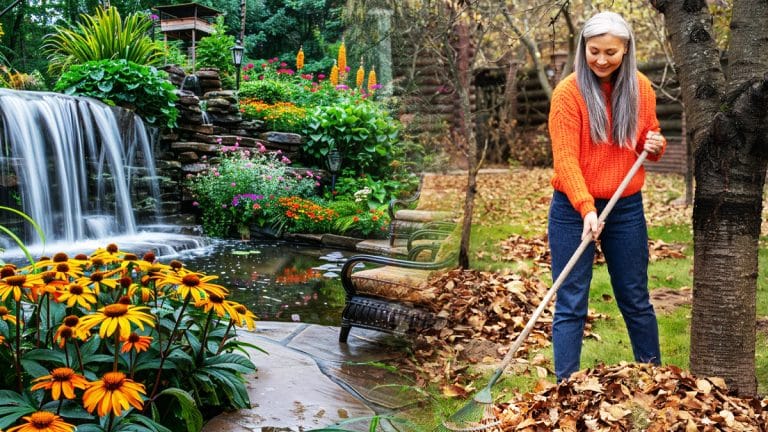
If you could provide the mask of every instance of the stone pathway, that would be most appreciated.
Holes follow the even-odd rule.
[[[247,386],[251,401],[252,408],[221,414],[204,425],[203,432],[233,432],[286,430],[297,431],[325,427],[354,418],[362,420],[342,425],[344,429],[368,431],[370,416],[406,409],[418,399],[416,393],[400,387],[380,387],[380,384],[408,384],[401,377],[380,367],[364,363],[382,361],[403,356],[402,342],[386,334],[354,328],[346,345],[338,342],[338,328],[302,323],[259,322],[254,332],[241,332],[238,338],[268,351],[268,355],[254,349],[248,349],[251,359],[259,370],[247,377]]]

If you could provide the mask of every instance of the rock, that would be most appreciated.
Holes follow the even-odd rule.
[[[204,79],[213,79],[218,80],[220,75],[219,74],[219,70],[216,68],[204,68],[197,71],[196,74],[199,78]]]
[[[281,144],[297,144],[297,145],[302,143],[302,136],[298,134],[282,132],[270,131],[270,132],[261,133],[260,137],[265,140],[272,143]]]
[[[216,153],[218,150],[218,146],[211,144],[202,143],[194,142],[175,142],[171,144],[171,149],[182,152],[185,151],[192,151],[200,153]]]
[[[229,108],[232,104],[231,102],[224,98],[207,98],[206,101],[208,109],[215,107],[224,107]]]
[[[178,154],[178,156],[179,160],[183,163],[189,163],[196,162],[200,159],[197,153],[190,151],[186,152],[183,152]]]
[[[182,170],[184,173],[195,174],[207,171],[207,170],[209,168],[209,164],[200,163],[194,163],[192,164],[182,165]]]

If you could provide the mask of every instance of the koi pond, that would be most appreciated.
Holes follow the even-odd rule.
[[[339,326],[345,295],[338,276],[346,256],[352,254],[305,244],[295,244],[279,241],[252,240],[248,241],[217,241],[207,248],[204,253],[184,255],[180,258],[187,268],[210,275],[215,275],[220,278],[214,282],[229,288],[230,298],[245,305],[263,321],[288,321]]]

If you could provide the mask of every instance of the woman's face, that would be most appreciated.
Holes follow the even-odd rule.
[[[587,39],[586,44],[586,58],[588,66],[596,75],[601,82],[609,82],[611,76],[621,65],[624,55],[627,51],[626,42],[615,36],[609,34],[605,34]]]

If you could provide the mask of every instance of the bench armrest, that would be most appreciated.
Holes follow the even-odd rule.
[[[351,278],[353,271],[359,263],[365,263],[395,266],[406,268],[426,270],[437,270],[450,267],[455,265],[456,257],[455,253],[444,260],[436,262],[420,262],[393,258],[373,255],[356,255],[349,258],[342,268],[341,273],[341,277],[342,285],[346,292],[348,298],[357,294],[357,289],[355,288]]]

